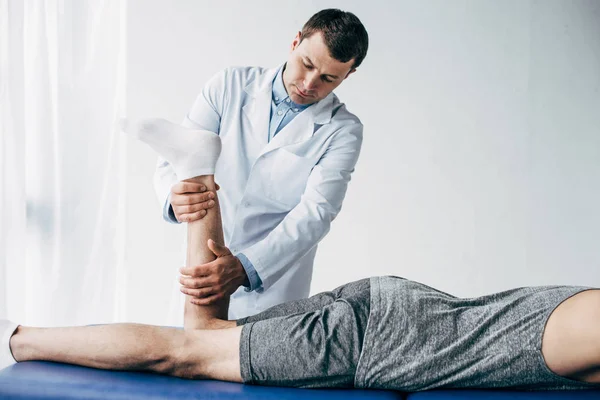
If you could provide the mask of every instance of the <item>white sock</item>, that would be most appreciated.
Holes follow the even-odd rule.
[[[18,325],[10,321],[6,320],[0,320],[0,370],[16,363],[16,361],[14,358],[10,349],[10,339],[14,333],[18,326]]]
[[[172,165],[179,181],[203,175],[214,175],[216,163],[221,151],[221,141],[218,135],[209,131],[187,128],[160,118],[150,118],[141,120],[134,123],[124,118],[120,122],[121,129],[128,134],[135,137],[151,146],[155,151]]]

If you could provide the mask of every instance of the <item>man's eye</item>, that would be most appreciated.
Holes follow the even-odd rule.
[[[333,81],[326,78],[323,78],[324,81],[330,83]]]
[[[306,64],[304,64],[305,68],[309,69],[313,69],[311,68],[313,67]]]

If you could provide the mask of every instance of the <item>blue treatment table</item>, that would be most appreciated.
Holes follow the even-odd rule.
[[[403,396],[397,392],[386,391],[310,389],[303,389],[257,386],[209,380],[205,381],[183,379],[150,373],[134,372],[108,371],[57,363],[36,361],[15,364],[0,371],[0,400],[17,399],[97,399],[126,400],[149,399],[261,399],[265,400],[288,399],[321,399],[334,400],[349,399],[400,400]]]
[[[57,363],[36,361],[19,363],[0,371],[0,400],[17,399],[126,399],[130,400],[143,399],[259,399],[263,400],[278,399],[320,399],[335,400],[339,399],[410,400],[563,400],[571,399],[578,400],[600,399],[600,390],[525,392],[521,391],[487,390],[435,390],[413,393],[371,390],[309,389],[298,389],[275,387],[264,387],[216,381],[194,381],[149,373],[133,372],[107,371]]]

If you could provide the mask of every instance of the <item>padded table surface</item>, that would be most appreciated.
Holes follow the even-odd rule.
[[[473,390],[435,390],[404,394],[398,392],[373,390],[301,389],[256,386],[217,381],[198,381],[182,379],[150,373],[111,371],[101,370],[51,362],[25,362],[0,370],[0,400],[19,399],[173,399],[320,399],[335,400],[339,399],[410,400],[541,400],[583,400],[600,399],[600,390],[545,391]]]
[[[102,370],[57,363],[36,361],[15,364],[0,371],[0,399],[123,399],[133,400],[138,399],[301,399],[326,399],[330,400],[353,399],[397,400],[403,398],[399,392],[369,390],[303,389],[256,386],[217,381],[203,381],[189,380],[149,373],[112,371]]]

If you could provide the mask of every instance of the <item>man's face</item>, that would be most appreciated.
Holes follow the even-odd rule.
[[[283,75],[284,84],[287,92],[293,102],[299,104],[312,104],[326,97],[348,77],[356,69],[351,69],[354,60],[343,63],[331,57],[320,32],[315,33],[300,43],[300,31],[292,43],[291,50]]]

